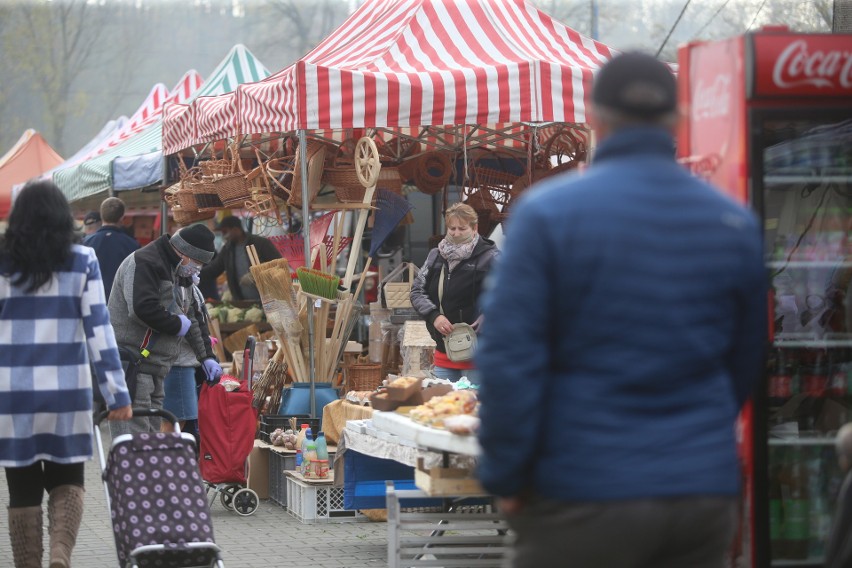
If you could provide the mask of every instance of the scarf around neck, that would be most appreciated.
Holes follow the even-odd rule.
[[[474,249],[480,238],[479,234],[474,234],[473,238],[468,242],[463,244],[456,244],[452,243],[445,238],[440,241],[437,247],[440,255],[448,261],[450,273],[461,261],[470,257]]]

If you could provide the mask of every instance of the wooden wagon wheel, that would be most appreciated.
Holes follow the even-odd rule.
[[[545,147],[545,155],[549,157],[556,156],[556,167],[573,163],[577,164],[585,160],[586,154],[585,144],[580,141],[574,136],[569,128],[562,128],[555,133],[548,141]]]
[[[374,187],[377,183],[381,167],[378,150],[374,141],[368,137],[362,137],[357,143],[355,151],[355,167],[357,176],[360,182],[365,188]]]

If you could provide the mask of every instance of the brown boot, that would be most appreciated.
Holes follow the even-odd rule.
[[[43,548],[42,540],[43,536],[43,515],[41,506],[34,507],[8,508],[9,530],[15,568],[41,568],[42,564]]]
[[[82,518],[84,489],[76,485],[62,485],[55,488],[49,493],[48,504],[48,510],[50,545],[50,568],[68,568],[70,564],[71,553],[75,545],[79,528]]]

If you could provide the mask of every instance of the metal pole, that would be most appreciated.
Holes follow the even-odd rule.
[[[598,22],[598,17],[599,13],[597,0],[590,0],[590,11],[591,23],[590,28],[591,32],[591,37],[594,41],[599,39]]]
[[[160,233],[160,237],[168,233],[168,210],[167,205],[161,194],[160,207],[161,224]],[[164,154],[162,164],[162,180],[163,178],[162,187],[168,187],[168,156]],[[177,159],[182,159],[181,154],[177,154]]]
[[[311,268],[310,217],[307,158],[306,135],[306,130],[298,130],[299,144],[302,203],[302,224],[304,260],[306,267]],[[313,303],[308,300],[307,313],[309,331],[308,335],[309,351],[310,397],[310,414],[311,418],[316,418],[315,383],[316,375],[314,345],[316,341],[313,319]]]

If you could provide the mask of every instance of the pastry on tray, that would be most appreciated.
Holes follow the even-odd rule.
[[[477,404],[476,395],[471,391],[456,391],[440,396],[434,397],[425,403],[412,409],[408,416],[415,422],[437,428],[445,428],[444,422],[447,417],[459,415],[472,415],[476,412]]]

